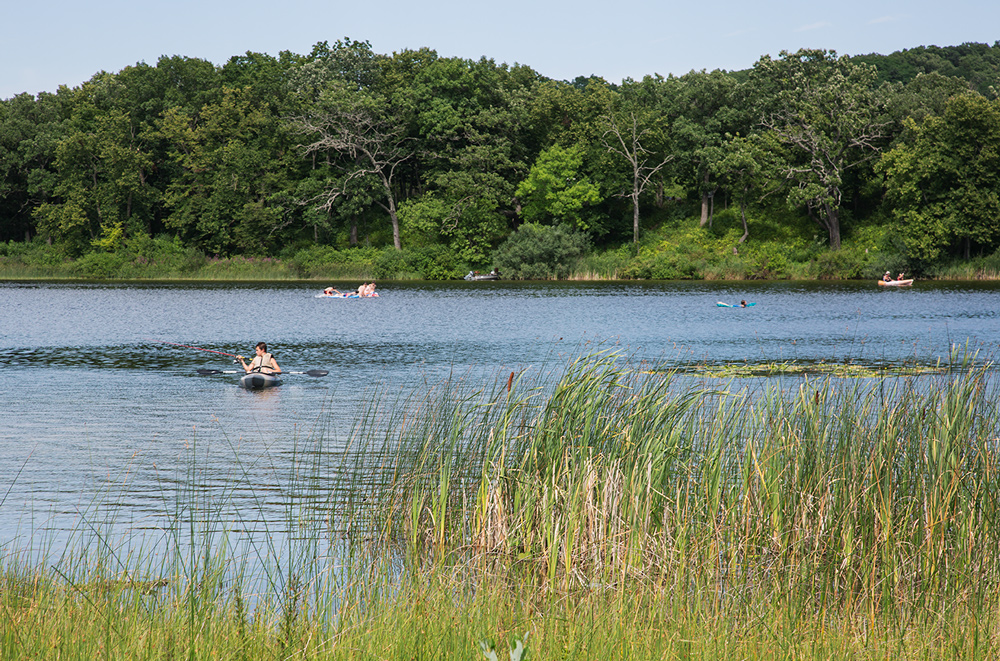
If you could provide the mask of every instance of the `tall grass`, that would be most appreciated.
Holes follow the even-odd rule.
[[[756,400],[746,393],[671,389],[669,376],[645,375],[620,366],[613,356],[601,356],[575,363],[543,404],[532,410],[527,399],[493,398],[491,420],[461,428],[474,435],[459,442],[453,426],[446,442],[419,453],[421,463],[437,456],[431,480],[403,492],[410,500],[407,539],[423,541],[410,552],[433,556],[470,546],[487,558],[527,560],[547,586],[561,589],[635,576],[686,585],[693,580],[715,594],[733,593],[732,583],[758,594],[822,593],[828,603],[892,610],[904,603],[943,604],[971,595],[998,578],[995,545],[997,412],[983,372],[964,371],[926,389],[905,381],[858,384],[805,384],[793,394],[770,390]],[[459,486],[451,456],[457,446],[482,452],[481,473],[474,501]],[[442,503],[445,482],[453,483],[455,508],[443,511],[411,502]],[[387,511],[399,509],[396,492],[384,501]]]
[[[182,499],[174,518],[188,527],[164,558],[138,551],[126,557],[91,547],[42,567],[10,554],[0,575],[3,657],[162,658],[480,658],[495,645],[500,655],[525,643],[533,658],[995,658],[998,653],[1000,554],[997,402],[990,371],[967,360],[945,376],[874,381],[803,381],[794,389],[737,390],[732,383],[707,388],[637,369],[621,356],[600,352],[573,361],[558,378],[512,373],[485,384],[459,380],[403,396],[379,390],[336,455],[314,447],[297,455],[286,475],[288,529],[297,533],[255,548],[251,563],[193,494]],[[270,567],[263,581],[253,579],[259,565]]]

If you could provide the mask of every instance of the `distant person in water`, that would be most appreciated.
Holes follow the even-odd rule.
[[[741,300],[740,305],[745,308],[746,306],[747,308],[747,303],[745,300]]]
[[[373,294],[375,283],[367,284],[364,283],[352,292],[344,293],[332,287],[328,287],[323,290],[323,295],[328,296],[355,296],[362,297],[374,295]]]
[[[254,372],[259,372],[267,374],[281,374],[281,369],[274,358],[267,350],[267,345],[263,342],[258,342],[255,347],[256,355],[248,365],[243,356],[237,356],[237,358],[244,369],[247,373]]]

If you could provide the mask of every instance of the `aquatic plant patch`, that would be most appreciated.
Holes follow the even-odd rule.
[[[679,372],[690,372],[702,377],[723,379],[738,378],[820,375],[841,378],[876,378],[890,376],[914,376],[944,374],[948,368],[939,364],[929,365],[910,363],[903,364],[895,363],[880,364],[844,362],[840,363],[824,361],[807,362],[803,361],[786,361],[782,362],[762,361],[754,362],[719,364],[700,364],[677,370]]]

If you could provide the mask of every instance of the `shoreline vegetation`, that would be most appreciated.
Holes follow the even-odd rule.
[[[242,53],[221,64],[179,54],[99,73],[79,86],[0,99],[0,278],[245,280],[252,279],[450,280],[498,268],[506,279],[723,280],[876,279],[887,270],[921,279],[996,279],[1000,273],[1000,153],[982,146],[1000,143],[1000,42],[911,48],[893,53],[848,56],[815,47],[764,55],[741,71],[694,70],[680,76],[650,74],[615,82],[593,76],[555,81],[524,65],[442,56],[429,47],[379,54],[367,40],[317,41],[309,53]]]
[[[461,280],[469,271],[499,268],[504,280],[879,280],[886,270],[914,275],[902,255],[886,247],[892,236],[892,227],[870,228],[844,240],[841,250],[831,253],[816,236],[775,223],[760,222],[760,240],[734,251],[739,229],[735,215],[724,209],[710,228],[699,228],[694,220],[665,221],[647,232],[640,243],[607,248],[553,250],[541,256],[509,250],[487,267],[466,262],[442,246],[421,248],[359,247],[342,249],[320,246],[288,250],[274,257],[209,255],[165,235],[154,238],[142,237],[126,242],[117,252],[93,252],[76,258],[44,241],[0,243],[0,280],[84,279],[100,280],[276,281],[289,280]],[[921,280],[1000,280],[1000,251],[986,256],[938,262],[936,266],[924,265],[916,275]]]
[[[5,544],[0,567],[0,651],[4,658],[199,659],[599,659],[992,659],[1000,655],[1000,446],[1000,412],[992,364],[956,350],[945,370],[929,375],[869,379],[801,378],[793,388],[728,380],[686,381],[673,373],[644,370],[612,351],[584,355],[548,374],[506,373],[484,383],[457,379],[403,397],[382,389],[354,424],[346,449],[330,451],[322,432],[283,464],[282,502],[288,521],[249,548],[236,543],[243,520],[226,521],[227,505],[181,486],[174,505],[165,500],[165,544],[122,543],[87,519],[78,544],[38,559]],[[198,483],[198,464],[193,451],[187,483]]]

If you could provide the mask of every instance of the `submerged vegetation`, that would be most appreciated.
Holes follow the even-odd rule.
[[[36,562],[6,546],[0,581],[0,642],[3,658],[296,658],[300,659],[463,658],[529,658],[988,659],[1000,655],[1000,417],[992,371],[962,358],[938,374],[870,380],[811,379],[790,390],[686,385],[679,375],[636,370],[621,356],[600,352],[577,359],[560,375],[506,374],[495,383],[456,382],[400,400],[384,391],[354,426],[347,447],[333,454],[321,437],[293,458],[282,493],[288,527],[257,543],[238,542],[243,513],[230,525],[223,520],[226,503],[204,502],[192,489],[171,512],[166,553],[123,546],[97,534],[97,542]]]
[[[881,364],[846,362],[830,362],[825,360],[804,362],[796,361],[768,362],[750,362],[715,365],[707,364],[693,366],[688,371],[709,378],[736,378],[814,375],[841,378],[862,378],[869,379],[890,376],[910,376],[946,373],[949,368],[940,364],[934,365],[911,363],[901,364],[893,363]]]

